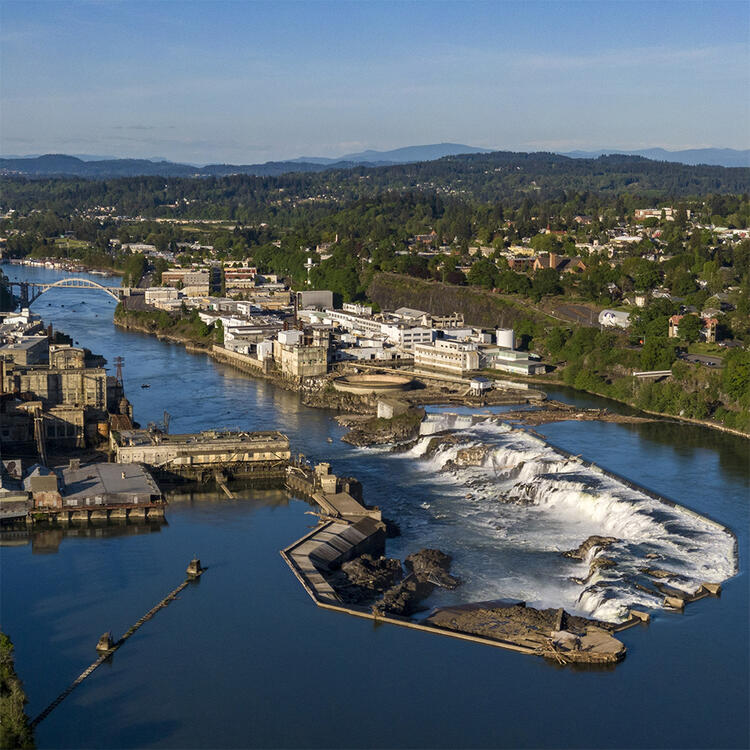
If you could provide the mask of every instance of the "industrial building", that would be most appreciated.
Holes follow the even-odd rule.
[[[538,357],[525,352],[499,347],[488,347],[483,349],[483,366],[489,368],[522,375],[531,375],[544,374],[547,366],[541,362]]]
[[[444,339],[438,339],[432,344],[418,344],[414,346],[414,366],[419,368],[440,370],[461,376],[479,368],[479,353],[476,344]]]
[[[164,500],[161,491],[148,471],[138,464],[126,466],[108,463],[81,464],[78,459],[72,459],[67,467],[54,470],[38,463],[23,470],[21,461],[5,462],[0,466],[0,521],[22,521],[49,520],[67,523],[72,520],[106,520],[110,518],[144,518],[148,516],[162,517],[164,513]]]
[[[113,431],[110,436],[111,445],[117,464],[142,463],[166,473],[191,478],[208,476],[217,471],[240,475],[287,464],[291,456],[288,437],[275,431],[258,432],[208,431],[191,434],[166,434],[157,430],[137,429],[139,430]]]
[[[24,487],[31,494],[34,510],[57,510],[91,508],[108,508],[131,505],[145,506],[162,502],[162,493],[147,470],[135,463],[126,467],[109,463],[82,464],[74,458],[66,468],[55,472],[40,466],[34,468],[24,481]]]
[[[121,383],[114,376],[108,376],[99,357],[92,357],[84,349],[68,345],[52,344],[45,338],[48,348],[47,363],[21,365],[0,351],[0,445],[18,447],[34,442],[42,452],[41,442],[48,443],[51,448],[83,447],[97,442],[99,436],[106,437],[110,414],[120,414],[132,420],[132,408],[124,397]]]

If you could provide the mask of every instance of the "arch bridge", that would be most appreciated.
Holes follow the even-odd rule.
[[[18,290],[17,296],[20,300],[21,307],[28,307],[43,294],[53,289],[90,289],[104,292],[117,301],[121,300],[131,290],[120,287],[107,287],[89,279],[74,277],[63,279],[47,284],[32,282],[10,282],[11,292],[15,286]]]

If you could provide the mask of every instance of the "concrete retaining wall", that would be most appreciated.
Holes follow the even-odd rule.
[[[219,361],[232,365],[243,371],[253,375],[268,375],[270,372],[270,360],[258,360],[250,356],[229,350],[217,345],[213,345],[212,350],[212,356]]]

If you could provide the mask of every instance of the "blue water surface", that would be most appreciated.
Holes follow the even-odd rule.
[[[278,553],[315,523],[309,506],[277,491],[247,491],[235,502],[213,494],[177,497],[169,507],[165,526],[108,528],[93,536],[55,533],[5,540],[2,549],[1,625],[16,644],[16,666],[29,696],[28,712],[35,716],[94,658],[96,639],[108,629],[118,636],[183,579],[186,562],[196,553],[210,567],[204,576],[146,624],[36,729],[40,748],[424,747],[737,748],[748,746],[748,441],[699,427],[661,422],[628,426],[593,422],[562,422],[538,428],[550,441],[729,525],[739,538],[740,574],[726,583],[721,597],[691,604],[683,614],[656,613],[652,625],[622,632],[629,656],[611,671],[561,668],[540,659],[316,609]],[[31,309],[110,361],[123,355],[126,390],[140,422],[159,421],[165,408],[172,415],[171,432],[185,432],[212,427],[283,430],[296,450],[315,460],[330,460],[336,473],[356,475],[363,482],[366,501],[388,509],[389,498],[411,496],[419,503],[436,491],[435,482],[420,482],[404,460],[347,446],[331,413],[302,407],[297,396],[155,338],[119,330],[112,325],[113,300],[98,292],[56,290],[43,295]],[[59,271],[3,266],[9,277],[48,281],[65,275]],[[584,406],[599,400],[561,391],[550,394]]]

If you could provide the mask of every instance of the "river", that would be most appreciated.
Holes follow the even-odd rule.
[[[196,553],[209,568],[204,577],[141,629],[36,729],[39,747],[618,747],[746,747],[748,742],[748,497],[750,486],[747,440],[696,426],[663,422],[630,425],[590,422],[561,422],[536,428],[553,443],[727,525],[738,534],[740,571],[724,583],[722,597],[700,600],[678,614],[655,609],[651,625],[621,632],[629,656],[613,670],[583,671],[558,667],[536,658],[348,617],[315,608],[277,552],[314,525],[309,506],[274,491],[246,492],[234,503],[215,493],[180,498],[169,504],[166,525],[145,533],[102,532],[97,536],[55,535],[6,541],[2,547],[2,626],[16,644],[16,667],[29,696],[28,714],[37,715],[94,657],[95,640],[108,629],[117,637],[183,579],[186,562]],[[404,536],[389,543],[388,553],[399,556],[414,550],[443,523],[442,541],[453,539],[457,564],[485,554],[487,571],[497,564],[491,543],[476,525],[460,521],[468,503],[443,476],[416,469],[416,459],[347,446],[332,413],[303,407],[296,396],[172,344],[112,326],[113,299],[94,291],[52,290],[33,304],[33,310],[108,361],[123,356],[125,388],[139,422],[160,421],[165,408],[171,415],[170,432],[187,432],[210,427],[281,430],[289,435],[293,448],[314,460],[330,460],[335,472],[359,477],[367,500],[401,523]],[[12,280],[48,281],[67,275],[62,272],[6,265],[2,268]],[[605,402],[576,392],[555,390],[550,395],[580,405]],[[455,523],[436,517],[450,495]],[[91,275],[96,282],[116,285],[119,281]]]

